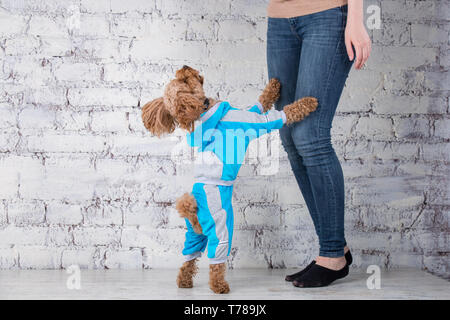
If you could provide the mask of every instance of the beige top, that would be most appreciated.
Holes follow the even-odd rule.
[[[287,18],[305,15],[314,13],[337,7],[347,4],[347,0],[270,0],[267,11],[269,17],[278,18]]]

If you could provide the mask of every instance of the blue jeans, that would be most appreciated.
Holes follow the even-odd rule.
[[[291,18],[268,18],[267,45],[268,78],[278,78],[281,83],[281,96],[275,107],[279,110],[296,100],[305,96],[317,97],[319,104],[317,110],[300,122],[292,125],[283,127],[280,131],[281,140],[290,162],[293,172],[313,221],[319,240],[320,250],[319,255],[326,257],[343,257],[346,243],[344,232],[344,180],[341,166],[332,145],[330,132],[333,118],[347,77],[352,65],[347,55],[344,40],[344,36],[347,14],[347,5],[308,15]]]

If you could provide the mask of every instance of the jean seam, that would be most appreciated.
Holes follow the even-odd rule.
[[[337,195],[337,189],[335,183],[333,183],[333,180],[330,173],[330,180],[333,192],[333,208],[335,212],[334,217],[334,226],[333,235],[336,236],[339,228],[338,223],[338,218]]]
[[[333,179],[331,178],[330,169],[330,165],[328,164],[326,165],[327,177],[329,177],[330,184],[332,188],[332,194],[333,196],[331,200],[333,201],[333,208],[336,212],[337,208],[337,201],[336,186],[333,182]],[[334,216],[335,221],[334,222],[333,236],[336,236],[337,230],[339,229],[338,226],[338,216],[336,213]],[[324,253],[327,253],[327,250],[320,250]],[[342,247],[342,251],[343,249],[345,247]],[[339,257],[337,254],[336,257]],[[344,241],[345,243],[345,239],[344,237]]]
[[[300,43],[302,42],[302,40],[296,31],[296,30],[293,29],[293,25],[290,23],[289,22],[291,32],[293,33],[296,38],[297,38]]]
[[[338,254],[338,252],[327,252],[329,253],[321,251],[319,254],[320,256],[333,258],[337,258],[342,257],[345,255],[340,252],[343,252],[343,248],[342,251],[340,249]]]
[[[334,217],[335,221],[334,222],[334,229],[333,231],[335,235],[336,235],[339,229],[338,225],[337,202],[337,196],[336,191],[337,193],[336,187],[332,180],[334,179],[331,179],[332,187],[334,195],[334,209],[336,213]],[[333,59],[333,60],[338,56],[338,52],[341,44],[342,42],[342,37],[344,36],[345,32],[346,21],[344,9],[342,6],[340,7],[342,14],[342,27],[340,37],[339,36],[339,41],[337,45],[335,55]],[[345,214],[345,205],[343,209],[344,211],[344,216]],[[345,196],[345,188],[344,190],[344,198]],[[337,70],[332,71],[335,73],[336,71]],[[345,241],[345,235],[344,237],[344,243]],[[334,61],[334,66],[336,65]],[[329,88],[327,88],[328,92]],[[335,154],[333,155],[337,157]],[[337,161],[339,161],[338,158]],[[344,248],[341,249],[344,250]]]
[[[335,52],[331,61],[330,70],[326,82],[325,91],[324,97],[328,97],[330,86],[330,82],[333,75],[335,74],[336,70],[336,58],[338,55],[339,48],[342,42],[342,37],[345,29],[343,28],[342,28],[339,35],[339,39],[335,48]],[[325,114],[324,112],[320,112],[318,118],[318,123],[319,137],[322,137],[323,133],[323,131],[321,125],[322,122]]]
[[[335,190],[331,175],[330,168],[330,164],[326,164],[325,168],[326,172],[326,175],[328,179],[328,186],[331,187],[332,192],[331,193],[331,198],[332,206],[331,210],[336,211],[336,197]],[[337,232],[336,231],[336,223],[334,223],[333,233]],[[327,212],[328,219],[330,215],[330,212]],[[335,220],[337,215],[335,214],[334,213]],[[336,222],[336,221],[337,220],[333,221]]]
[[[330,70],[327,78],[324,97],[326,101],[329,94],[330,84],[332,76],[336,73],[336,59],[338,55],[338,51],[342,41],[343,32],[344,28],[342,28],[339,35],[339,39],[336,45],[334,54],[331,60]],[[324,136],[324,132],[322,129],[321,124],[324,120],[325,114],[324,110],[322,110],[317,118],[318,125],[317,126],[319,133],[319,138],[322,138]],[[330,171],[329,164],[326,165],[327,175],[331,182],[332,192],[333,200],[332,198],[334,210],[336,210],[336,198],[335,187],[332,182],[330,175]],[[335,223],[334,227],[333,232],[336,233],[337,219],[337,215],[335,215]],[[319,221],[322,226],[323,220],[319,213]],[[320,238],[322,238],[322,234],[323,228],[321,228]],[[319,238],[319,243],[321,242]]]

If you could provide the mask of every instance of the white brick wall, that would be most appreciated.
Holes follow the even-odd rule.
[[[140,121],[140,106],[162,93],[164,85],[178,67],[188,64],[200,69],[206,76],[205,88],[212,96],[241,105],[253,103],[267,80],[265,60],[266,0],[195,1],[155,0],[39,0],[0,0],[0,268],[64,268],[75,263],[84,268],[145,268],[176,267],[182,262],[181,251],[185,226],[172,206],[177,196],[191,188],[191,167],[169,156],[182,138],[182,133],[161,140],[150,137]],[[358,267],[374,264],[390,268],[405,265],[418,267],[448,278],[450,185],[450,123],[448,97],[449,37],[448,0],[372,0],[365,3],[380,5],[382,14],[382,29],[369,31],[373,41],[373,53],[364,70],[351,72],[333,124],[333,141],[346,176],[346,233]],[[308,262],[318,251],[310,217],[291,172],[285,152],[281,149],[278,175],[260,176],[261,167],[254,163],[245,165],[235,186],[235,239],[229,266],[234,267],[294,267]]]

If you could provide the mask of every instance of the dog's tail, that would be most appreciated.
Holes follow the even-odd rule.
[[[197,203],[194,196],[188,193],[186,193],[176,200],[176,210],[180,213],[180,217],[188,219],[191,224],[193,228],[195,233],[202,234],[202,229],[199,223],[197,215]]]

